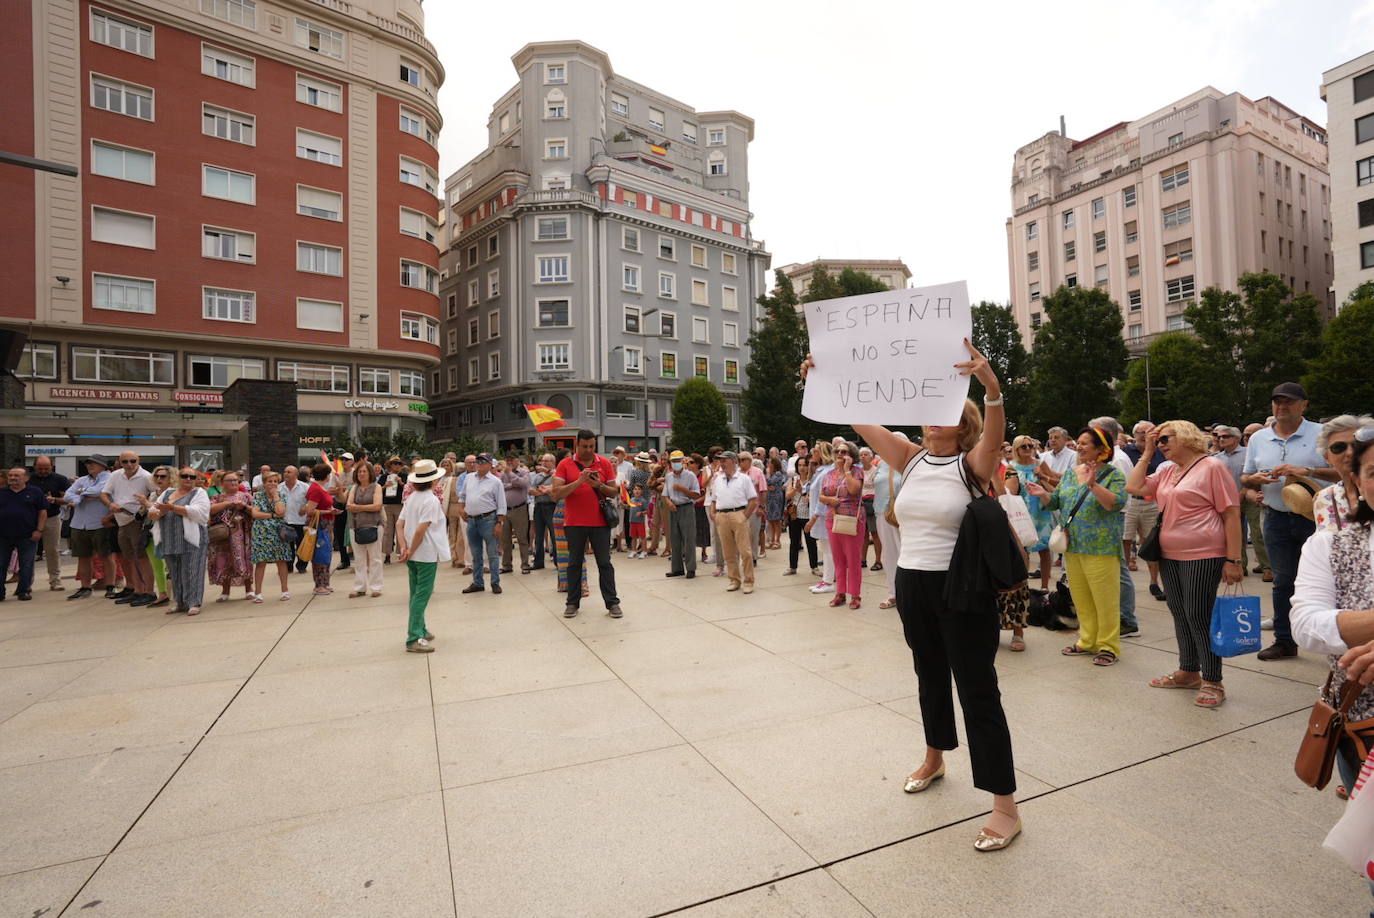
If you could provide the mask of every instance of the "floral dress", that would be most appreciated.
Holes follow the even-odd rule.
[[[229,525],[230,535],[228,541],[217,545],[211,544],[209,548],[209,579],[212,584],[225,588],[240,585],[252,585],[252,565],[250,552],[249,519],[247,514],[227,508],[218,514],[210,516],[210,524],[223,523]],[[218,503],[227,501],[248,506],[252,500],[250,494],[241,491],[233,495],[221,494],[211,502]]]
[[[291,540],[282,538],[281,533],[284,522],[282,518],[275,517],[270,519],[256,519],[252,521],[250,558],[253,563],[288,562],[294,559]],[[275,509],[265,489],[254,492],[253,505],[257,510],[268,513],[273,513]]]
[[[1039,541],[1034,545],[1026,548],[1027,552],[1034,553],[1048,549],[1048,542],[1053,530],[1053,514],[1043,506],[1040,498],[1030,494],[1026,486],[1030,483],[1040,483],[1036,475],[1035,467],[1031,465],[1011,464],[1020,481],[1020,495],[1026,504]]]
[[[778,471],[767,477],[768,490],[766,496],[765,515],[768,522],[775,522],[783,519],[786,503],[785,487],[787,479],[785,472]]]

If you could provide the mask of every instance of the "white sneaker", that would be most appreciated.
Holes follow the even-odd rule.
[[[1274,623],[1272,618],[1266,618],[1262,620],[1260,625],[1262,630],[1274,630]]]
[[[823,581],[810,588],[810,592],[814,594],[820,594],[834,591],[834,584]]]

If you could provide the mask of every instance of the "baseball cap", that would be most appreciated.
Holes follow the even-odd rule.
[[[481,453],[476,456],[475,461],[481,463],[492,464],[493,460],[491,455],[487,453]]]
[[[684,459],[685,457],[684,453],[680,450],[674,450],[670,453],[669,458],[670,460],[679,459]]]
[[[1284,382],[1275,387],[1271,395],[1272,399],[1281,397],[1299,400],[1308,400],[1307,394],[1302,386],[1295,382]]]
[[[351,452],[343,452],[339,458],[345,460],[352,460],[355,458]]]
[[[727,450],[719,453],[719,458],[723,460],[726,459],[738,459],[737,454],[733,451]]]

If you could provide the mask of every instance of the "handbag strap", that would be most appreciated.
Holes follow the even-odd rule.
[[[1080,497],[1064,524],[1065,527],[1072,523],[1087,498],[1091,493],[1090,485]],[[1109,465],[1095,480],[1099,484],[1104,480],[1105,476],[1110,474],[1111,468]]]

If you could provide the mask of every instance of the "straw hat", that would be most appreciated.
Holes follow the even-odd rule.
[[[1314,520],[1314,512],[1313,505],[1316,494],[1327,487],[1331,483],[1302,476],[1288,476],[1287,482],[1282,489],[1281,493],[1283,501],[1290,511],[1301,515],[1310,520]]]
[[[415,463],[409,476],[409,480],[413,482],[425,482],[437,480],[447,474],[447,470],[437,466],[433,460],[427,459],[420,459]]]

